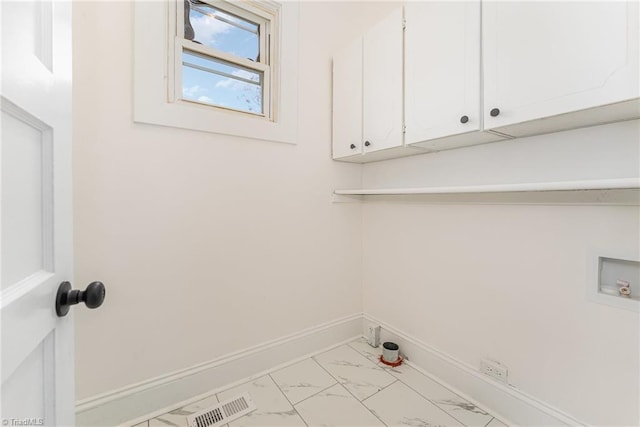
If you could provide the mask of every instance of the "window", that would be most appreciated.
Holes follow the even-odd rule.
[[[271,95],[274,91],[271,85],[273,68],[271,54],[275,49],[270,45],[276,40],[270,33],[275,24],[275,15],[267,10],[253,12],[237,3],[233,4],[223,1],[199,0],[184,0],[175,4],[179,9],[176,14],[177,26],[175,64],[175,85],[173,89],[177,99],[248,113],[271,119]]]
[[[298,2],[269,0],[164,0],[151,2],[139,1],[134,2],[134,121],[278,142],[297,143],[298,113]]]

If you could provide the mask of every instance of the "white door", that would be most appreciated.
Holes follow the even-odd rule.
[[[334,56],[333,61],[333,158],[338,159],[362,154],[362,68],[362,38],[359,38],[346,46]]]
[[[514,2],[490,1],[483,3],[484,114],[486,130],[628,100],[639,96],[638,67],[639,50],[638,23],[638,2],[601,1],[597,2]]]
[[[58,317],[54,306],[59,283],[72,279],[71,122],[71,2],[33,1],[4,1],[0,3],[2,31],[1,130],[1,309],[1,418],[5,425],[53,425],[62,426],[74,424],[73,316]]]
[[[403,146],[403,135],[402,131],[403,119],[403,8],[399,7],[386,18],[371,28],[364,36],[363,51],[363,123],[364,153]]]

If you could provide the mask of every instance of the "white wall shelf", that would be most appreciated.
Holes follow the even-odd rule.
[[[531,183],[502,184],[488,185],[462,186],[421,187],[417,188],[390,188],[368,189],[340,189],[333,191],[337,195],[415,195],[438,194],[496,193],[544,192],[567,191],[606,190],[629,190],[640,189],[640,178],[623,178],[619,179],[608,179],[592,180],[545,182]]]

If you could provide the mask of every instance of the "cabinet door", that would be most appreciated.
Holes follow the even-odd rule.
[[[482,117],[480,115],[480,1],[467,2],[408,2],[405,7],[406,28],[405,33],[405,120],[406,127],[405,143],[408,144],[480,130]]]
[[[333,159],[342,158],[362,153],[362,63],[363,59],[362,44],[362,37],[358,39],[345,47],[333,57],[333,67]]]
[[[364,57],[363,80],[363,116],[363,128],[365,144],[364,153],[403,146],[402,126],[403,122],[403,9],[400,7],[392,12],[389,16],[367,31],[364,37],[363,48]]]
[[[619,102],[638,97],[638,2],[495,2],[483,3],[484,108],[485,128],[490,129]]]

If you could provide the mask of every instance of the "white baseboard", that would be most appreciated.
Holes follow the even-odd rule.
[[[370,322],[382,325],[381,339],[399,343],[408,364],[449,388],[471,402],[489,410],[509,426],[545,426],[586,425],[560,410],[513,387],[497,382],[466,363],[458,360],[391,326],[367,314],[359,313],[329,322],[191,367],[76,402],[76,422],[78,426],[130,426],[181,407],[244,382],[251,380],[361,336]]]
[[[240,381],[246,381],[300,360],[331,347],[350,341],[362,335],[362,313],[357,313],[246,349],[232,353],[198,365],[95,396],[76,402],[76,425],[81,426],[102,426],[131,425],[189,404],[234,385]]]
[[[382,326],[381,337],[382,341],[392,341],[398,344],[409,365],[418,369],[426,375],[439,382],[473,403],[488,409],[509,426],[569,426],[587,425],[558,409],[517,389],[494,380],[468,364],[438,350],[403,332],[367,314],[363,315],[364,325],[374,323]]]

